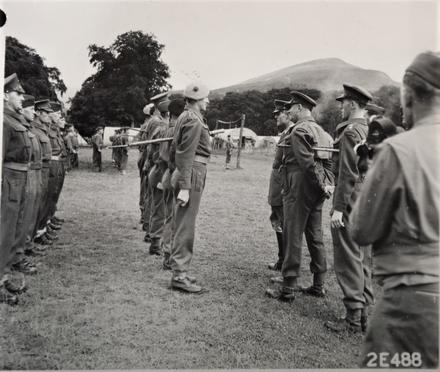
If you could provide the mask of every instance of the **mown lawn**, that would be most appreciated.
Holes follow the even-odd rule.
[[[38,259],[39,274],[28,278],[30,289],[20,297],[20,304],[15,307],[0,306],[0,369],[97,369],[152,368],[338,368],[357,366],[362,340],[358,335],[335,335],[324,329],[323,322],[343,313],[341,294],[334,277],[331,239],[328,222],[328,204],[324,212],[324,227],[330,272],[328,284],[329,296],[324,300],[299,295],[293,304],[280,303],[263,296],[273,272],[265,268],[276,256],[276,240],[268,219],[267,191],[272,157],[265,154],[245,155],[241,162],[242,170],[223,171],[224,156],[214,156],[209,166],[207,183],[198,220],[193,273],[210,292],[203,295],[189,295],[169,290],[170,273],[161,270],[161,258],[149,256],[140,226],[138,205],[139,181],[136,165],[137,151],[130,151],[128,175],[121,177],[111,165],[109,149],[104,154],[105,168],[103,173],[93,173],[90,167],[91,149],[82,149],[80,169],[67,174],[58,214],[66,219],[59,242],[48,250],[48,256]],[[304,246],[303,285],[310,282],[308,251]]]

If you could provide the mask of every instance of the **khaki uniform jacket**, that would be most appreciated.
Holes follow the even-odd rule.
[[[103,146],[103,139],[101,134],[97,133],[92,136],[92,143],[94,150],[101,150]]]
[[[52,150],[50,139],[48,135],[48,127],[37,118],[32,122],[33,129],[34,127],[34,131],[33,133],[37,135],[39,139],[41,145],[42,151],[42,158],[43,162],[47,162],[51,160]]]
[[[363,180],[359,173],[357,166],[359,156],[355,153],[354,146],[364,140],[365,140],[368,132],[368,127],[366,119],[352,119],[339,124],[336,128],[334,148],[339,149],[339,154],[335,153],[333,156],[333,170],[335,177],[335,187],[333,203],[333,209],[342,212],[346,215],[350,213],[353,204],[360,189]]]
[[[64,141],[60,133],[59,128],[57,128],[56,124],[51,124],[48,134],[50,139],[52,151],[52,156],[65,156],[66,152],[65,151]]]
[[[24,119],[21,114],[15,112],[6,107],[5,106],[4,111],[3,140],[3,162],[29,163],[32,155],[32,145],[29,137],[30,131],[23,125]]]
[[[400,284],[411,285],[438,282],[440,190],[440,116],[431,116],[420,121],[413,129],[389,138],[377,147],[372,166],[368,172],[360,194],[351,214],[349,226],[354,239],[360,245],[372,244],[374,258],[375,274],[383,277],[391,288]]]
[[[176,124],[176,129],[173,139],[175,151],[175,163],[179,173],[177,181],[179,188],[188,190],[191,189],[191,184],[192,168],[195,156],[197,155],[205,158],[209,158],[211,153],[211,144],[208,125],[204,123],[203,117],[198,113],[188,107],[179,117]]]

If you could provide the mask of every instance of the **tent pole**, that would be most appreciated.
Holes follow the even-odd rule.
[[[245,114],[243,114],[241,119],[241,123],[239,135],[238,150],[237,155],[237,159],[236,168],[238,169],[242,169],[240,165],[240,159],[242,143],[243,130],[245,121]]]

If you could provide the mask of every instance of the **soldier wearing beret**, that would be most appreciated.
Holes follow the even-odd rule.
[[[101,154],[103,146],[103,127],[99,126],[96,129],[96,133],[92,136],[93,156],[93,167],[99,171],[100,172],[102,172],[102,154]]]
[[[322,224],[322,210],[324,199],[330,197],[333,181],[333,176],[331,172],[331,161],[329,152],[317,151],[313,147],[331,147],[332,139],[316,122],[312,115],[312,110],[317,104],[312,98],[298,91],[293,91],[288,113],[294,125],[287,136],[285,142],[288,146],[283,148],[283,165],[285,169],[285,179],[283,183],[283,204],[284,224],[283,229],[284,259],[281,271],[283,278],[281,288],[277,290],[268,289],[266,293],[271,297],[286,301],[294,300],[296,291],[302,291],[306,294],[321,297],[325,295],[324,287],[325,275],[327,269],[325,248],[323,243]],[[298,279],[300,275],[301,257],[303,234],[305,234],[307,243],[311,258],[310,268],[313,274],[313,285],[306,288],[299,287]]]
[[[383,288],[383,295],[375,307],[365,340],[362,361],[364,368],[371,360],[371,353],[377,355],[386,353],[391,357],[397,355],[400,363],[405,353],[409,355],[407,363],[400,366],[423,368],[438,368],[439,272],[438,264],[439,254],[440,174],[439,169],[440,149],[438,141],[440,137],[440,53],[425,52],[418,55],[406,70],[403,80],[402,103],[405,121],[410,130],[387,139],[378,148],[371,168],[350,217],[350,228],[354,241],[360,245],[372,244],[374,263],[374,274]],[[391,363],[391,368],[399,366]]]
[[[143,224],[142,228],[146,233],[144,238],[144,242],[151,243],[150,230],[151,205],[152,201],[151,189],[148,183],[148,178],[150,171],[154,164],[151,163],[151,157],[148,151],[150,147],[146,146],[142,146],[142,159],[141,163],[143,163],[141,174],[141,178],[145,179],[141,183],[142,187],[144,190],[143,217],[142,215]],[[157,127],[163,125],[163,118],[158,106],[162,101],[167,100],[168,92],[164,92],[153,96],[150,100],[154,106],[154,109],[150,119],[147,124],[142,135],[142,140],[151,140],[153,133]],[[158,250],[154,248],[150,253],[155,254],[161,254]]]
[[[27,174],[31,157],[31,141],[29,137],[29,131],[23,124],[23,118],[20,112],[22,105],[24,91],[15,73],[4,79],[4,115],[3,120],[2,175],[0,243],[0,302],[12,305],[17,303],[19,298],[15,295],[20,291],[11,281],[10,275],[14,258],[17,247],[17,236],[20,236],[20,231],[23,227],[21,221],[26,201]],[[28,261],[17,263],[15,269],[31,270],[34,266]]]
[[[160,165],[160,159],[159,154],[160,144],[151,144],[147,146],[147,158],[146,163],[151,165],[148,174],[148,181],[149,193],[151,196],[149,234],[151,241],[149,252],[152,255],[161,255],[160,240],[161,240],[164,226],[165,210],[163,194],[163,187],[161,182],[163,174],[163,169]],[[157,107],[160,116],[156,116],[151,120],[149,130],[153,130],[149,136],[150,140],[163,138],[168,126],[169,117],[168,108],[171,101],[167,99],[158,103]]]
[[[339,149],[339,153],[333,157],[336,183],[334,195],[331,222],[331,230],[334,248],[334,267],[337,279],[344,295],[343,300],[346,310],[346,316],[335,321],[328,321],[325,326],[336,332],[347,330],[358,332],[366,329],[368,310],[368,306],[374,303],[373,291],[371,280],[371,248],[358,245],[353,239],[346,226],[354,202],[362,186],[363,178],[357,167],[358,157],[355,151],[355,146],[366,139],[368,128],[366,117],[366,105],[372,98],[371,94],[361,87],[344,84],[344,94],[336,99],[341,103],[342,116],[345,121],[336,126],[335,141],[334,147]]]
[[[283,215],[282,186],[283,181],[281,165],[282,167],[283,147],[277,146],[270,176],[268,196],[268,202],[271,207],[270,221],[276,236],[278,247],[278,260],[274,263],[270,263],[267,267],[272,270],[280,271],[284,260],[284,253],[282,233],[284,220]],[[275,108],[273,114],[277,121],[277,129],[280,134],[278,144],[284,143],[287,135],[295,123],[291,122],[286,110],[290,108],[289,102],[281,100],[274,100]]]
[[[193,255],[195,224],[206,179],[207,167],[211,152],[211,145],[208,126],[204,123],[203,115],[209,102],[208,98],[209,92],[208,88],[201,83],[197,82],[188,85],[184,91],[184,96],[187,103],[187,107],[177,120],[172,147],[173,149],[176,168],[172,176],[172,184],[174,191],[176,203],[175,216],[175,230],[170,262],[173,273],[171,284],[171,288],[192,293],[200,293],[203,288],[195,283],[195,279],[187,274]]]
[[[173,225],[174,211],[175,206],[174,204],[173,191],[171,187],[171,175],[175,168],[174,160],[171,156],[171,142],[161,142],[159,149],[159,154],[158,165],[161,169],[163,174],[161,181],[163,190],[164,210],[164,223],[161,243],[161,247],[164,257],[162,266],[164,270],[172,270],[169,261],[174,233]],[[165,138],[174,138],[175,125],[178,118],[184,110],[185,106],[185,100],[178,98],[170,101],[168,108],[169,114],[169,124],[163,136]]]

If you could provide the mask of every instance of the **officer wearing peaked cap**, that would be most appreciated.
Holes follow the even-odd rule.
[[[199,82],[188,84],[183,93],[187,104],[185,111],[178,117],[173,142],[173,149],[176,168],[172,176],[172,184],[174,188],[176,204],[175,215],[175,234],[169,262],[173,272],[171,283],[172,288],[193,293],[201,292],[202,288],[194,283],[194,278],[187,275],[193,254],[196,219],[204,187],[207,170],[207,165],[211,152],[211,145],[208,126],[204,122],[203,114],[207,109],[209,90],[205,85]]]
[[[17,250],[25,248],[18,246],[19,242],[16,238],[23,228],[22,219],[26,198],[27,174],[31,157],[31,141],[29,137],[29,131],[23,124],[24,119],[21,113],[24,91],[15,73],[5,78],[4,85],[4,101],[2,162],[1,218],[0,231],[0,302],[13,305],[17,303],[18,299],[15,293],[17,288],[10,281],[11,270],[27,271],[36,268],[27,260],[15,263]]]
[[[368,174],[350,217],[350,226],[353,239],[360,245],[372,244],[375,268],[374,273],[383,289],[383,295],[376,305],[368,327],[361,359],[362,366],[367,366],[372,353],[402,356],[406,353],[410,356],[411,365],[420,368],[438,368],[439,350],[439,268],[440,164],[440,53],[425,52],[418,55],[406,70],[403,78],[402,103],[405,122],[410,127],[408,131],[386,139],[375,154],[374,163]]]
[[[271,297],[286,301],[295,299],[295,292],[301,290],[307,294],[319,297],[325,296],[324,285],[324,276],[327,270],[325,248],[323,243],[322,226],[322,208],[325,198],[329,196],[331,187],[333,183],[333,176],[331,172],[331,162],[329,154],[316,152],[312,147],[329,147],[332,141],[330,136],[318,125],[312,115],[312,110],[317,104],[312,98],[300,92],[293,91],[288,113],[294,125],[288,135],[287,147],[283,148],[283,165],[284,169],[283,196],[283,210],[284,218],[283,235],[284,259],[281,270],[282,274],[282,287],[278,290],[267,289],[266,293]],[[302,289],[297,282],[300,275],[302,240],[304,232],[311,258],[310,268],[313,274],[313,285]]]
[[[359,332],[366,329],[368,312],[368,306],[374,303],[374,299],[371,278],[371,247],[362,247],[354,241],[346,226],[354,202],[361,189],[363,178],[357,167],[358,156],[355,151],[355,146],[366,139],[368,128],[366,117],[366,105],[372,98],[371,94],[361,87],[347,84],[343,84],[344,93],[336,99],[341,103],[342,116],[345,121],[336,126],[335,141],[334,147],[339,149],[339,153],[333,156],[336,185],[334,195],[331,222],[331,230],[334,248],[334,267],[337,279],[344,295],[343,300],[346,310],[346,316],[335,321],[330,321],[325,324],[330,329],[337,332],[345,330]]]

